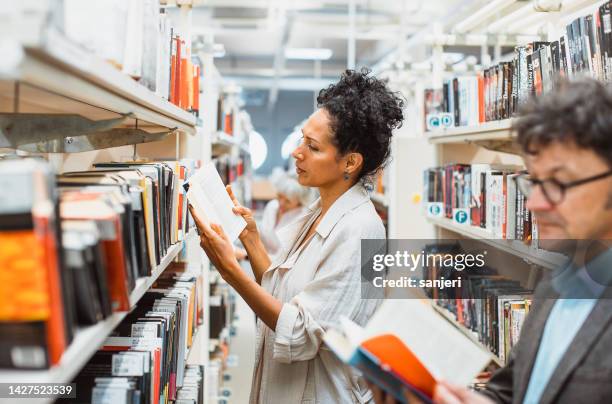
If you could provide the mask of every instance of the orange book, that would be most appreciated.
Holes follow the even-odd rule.
[[[58,364],[68,344],[67,326],[65,316],[60,268],[59,264],[54,202],[50,197],[49,184],[52,174],[47,164],[38,161],[24,159],[0,162],[6,195],[12,195],[20,187],[30,187],[27,193],[31,196],[25,200],[17,200],[8,205],[9,211],[0,208],[0,333],[4,334],[0,358],[0,366],[7,368],[38,369]],[[24,189],[19,189],[18,195],[24,195]],[[21,174],[14,178],[14,173]]]
[[[193,71],[193,107],[192,109],[197,112],[199,112],[199,87],[201,70],[199,65],[195,65]]]
[[[181,41],[180,73],[180,77],[178,78],[179,88],[179,106],[183,109],[187,110],[189,107],[189,82],[192,78],[189,69],[190,62],[188,58],[188,53],[186,47],[185,41]]]
[[[68,341],[66,333],[66,327],[64,315],[64,309],[62,293],[62,283],[60,277],[60,272],[58,252],[59,247],[56,241],[56,237],[50,217],[38,217],[34,215],[35,226],[44,229],[44,248],[47,272],[47,285],[49,290],[50,316],[47,331],[47,335],[49,354],[49,360],[52,365],[58,364],[67,346]]]
[[[228,135],[233,135],[233,114],[231,113],[226,113],[224,116],[224,125],[225,133],[230,134]]]
[[[400,401],[405,402],[403,392],[406,388],[425,402],[431,402],[438,381],[443,380],[460,385],[468,385],[492,360],[492,355],[470,339],[432,308],[430,300],[412,299],[386,299],[364,328],[345,318],[340,318],[339,327],[328,330],[323,340],[342,361],[358,369],[369,379]]]
[[[175,89],[176,89],[176,72],[178,63],[177,54],[178,49],[177,46],[177,42],[175,38],[172,38],[171,45],[171,57],[170,78],[169,101],[176,104],[176,97],[177,97]]]
[[[484,76],[481,72],[478,75],[478,98],[479,118],[479,122],[482,123],[486,121],[485,106],[484,100],[485,102],[484,89],[485,85],[484,84]]]
[[[174,82],[172,89],[174,96],[172,101],[175,105],[180,106],[180,93],[182,56],[182,43],[181,38],[177,36],[174,40],[176,50],[175,67],[173,76]]]

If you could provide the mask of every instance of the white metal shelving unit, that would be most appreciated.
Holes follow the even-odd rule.
[[[449,230],[466,237],[480,241],[497,249],[521,258],[530,263],[546,269],[558,269],[567,259],[564,255],[547,251],[542,249],[538,249],[528,245],[519,240],[494,239],[491,233],[481,228],[469,225],[459,225],[454,223],[451,219],[445,218],[429,217],[428,221],[437,226]]]
[[[511,130],[512,120],[508,119],[505,120],[487,122],[477,126],[457,127],[427,132],[426,135],[430,143],[435,144],[442,144],[479,141],[488,140],[505,140],[511,142],[514,138]]]
[[[20,43],[23,51],[20,62],[10,66],[0,66],[0,103],[10,106],[14,103],[16,95],[28,109],[34,111],[39,110],[45,112],[79,114],[95,118],[111,112],[118,114],[131,114],[136,119],[142,121],[142,127],[154,129],[160,127],[179,130],[186,133],[195,134],[196,117],[159,96],[106,62],[69,41],[53,29],[41,29],[38,38]],[[16,84],[21,85],[16,90]]]
[[[3,39],[0,49],[15,57],[0,58],[0,110],[6,113],[28,114],[33,113],[52,115],[61,114],[78,115],[94,121],[115,118],[125,114],[129,116],[118,128],[138,128],[150,133],[161,132],[175,133],[174,138],[164,140],[162,145],[154,144],[143,155],[129,149],[129,156],[168,159],[168,150],[172,150],[176,158],[195,158],[205,163],[210,160],[210,131],[205,130],[206,123],[158,95],[105,61],[68,39],[48,22],[57,2],[42,0],[23,6],[24,16],[0,16],[0,33]],[[0,369],[0,383],[70,383],[116,327],[127,316],[128,312],[117,312],[97,324],[78,329],[71,343],[63,354],[59,364],[47,370],[28,370]],[[190,230],[182,241],[170,247],[158,266],[152,272],[151,276],[138,279],[129,299],[131,308],[139,301],[159,277],[186,247],[190,267],[205,268],[204,296],[208,295],[207,260],[194,236],[197,232]],[[91,163],[126,157],[125,148],[116,148],[77,154],[56,154],[47,156],[59,173],[69,166],[71,170],[88,169]],[[194,335],[194,342],[188,354],[194,364],[206,364],[208,356],[202,356],[196,347],[207,347],[208,323],[206,318]],[[218,78],[205,75],[202,84],[204,88]],[[202,103],[202,116],[212,109],[210,105]],[[187,33],[190,26],[180,19],[182,32]],[[211,55],[206,61],[206,72],[213,67]],[[195,344],[198,338],[205,338],[205,344]],[[42,399],[35,402],[52,402],[52,399]],[[209,312],[205,305],[204,312]]]

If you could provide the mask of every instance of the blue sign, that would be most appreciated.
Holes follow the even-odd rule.
[[[465,211],[461,210],[457,210],[455,213],[455,221],[458,223],[462,224],[466,223],[468,219],[468,215]]]

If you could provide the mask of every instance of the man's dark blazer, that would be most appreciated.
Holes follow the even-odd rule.
[[[559,403],[612,403],[612,295],[605,293],[603,297],[598,301],[571,343],[554,371],[540,398],[540,404]],[[547,318],[557,299],[552,298],[555,294],[550,284],[546,282],[538,287],[531,310],[525,321],[519,341],[511,352],[507,365],[494,374],[483,393],[496,402],[505,403],[523,403]],[[566,327],[563,323],[556,327]]]

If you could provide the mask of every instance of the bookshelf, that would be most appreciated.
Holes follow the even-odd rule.
[[[456,224],[450,219],[429,217],[427,219],[430,223],[463,236],[480,241],[497,249],[521,258],[531,264],[547,269],[553,269],[558,268],[566,259],[564,255],[532,247],[518,240],[513,240],[493,239],[491,233],[484,229],[468,225],[460,225]]]
[[[458,322],[455,317],[453,313],[444,308],[439,306],[436,304],[432,304],[432,306],[436,312],[437,312],[454,326],[467,337],[475,344],[488,353],[492,356],[492,362],[501,368],[504,364],[499,357],[492,352],[484,345],[480,342],[477,335],[466,327]]]
[[[14,383],[27,381],[29,383],[70,383],[91,357],[99,348],[114,329],[126,316],[129,312],[116,312],[104,320],[94,325],[80,329],[76,333],[73,340],[63,355],[59,364],[47,370],[26,371],[20,370],[0,370],[0,383]],[[178,255],[186,243],[180,241],[172,246],[150,277],[139,278],[136,286],[130,295],[130,304],[132,308]],[[197,233],[193,229],[188,235],[185,241]]]
[[[22,41],[23,61],[12,68],[5,66],[0,75],[0,104],[3,110],[11,111],[14,103],[19,100],[20,112],[57,113],[65,113],[82,115],[94,119],[103,119],[111,112],[117,114],[130,114],[134,118],[127,121],[127,125],[133,125],[136,119],[144,122],[143,128],[154,130],[161,128],[174,129],[191,134],[195,134],[197,120],[195,116],[162,98],[111,65],[74,44],[52,29],[40,30],[38,37],[27,42]],[[19,90],[14,89],[19,82]]]
[[[208,100],[208,90],[220,84],[222,79],[215,70],[212,54],[199,55],[205,67],[202,71],[201,94],[194,93],[201,101],[200,118],[170,102],[87,49],[73,42],[54,26],[55,18],[64,12],[55,1],[37,1],[23,7],[17,6],[15,15],[5,16],[4,37],[13,57],[0,59],[0,109],[5,117],[29,120],[28,114],[37,114],[50,120],[59,115],[83,117],[93,122],[119,118],[123,115],[124,119],[102,136],[104,141],[83,153],[68,153],[76,150],[63,150],[59,153],[41,155],[50,162],[57,173],[88,170],[93,164],[102,162],[138,160],[157,161],[178,160],[183,158],[199,160],[203,165],[211,159],[211,140],[217,99]],[[0,369],[0,383],[70,383],[128,314],[127,311],[114,313],[92,326],[78,327],[70,344],[66,348],[57,365],[45,370]],[[203,324],[195,331],[191,348],[187,354],[193,364],[208,365],[208,351],[200,347],[208,347],[208,280],[208,260],[199,246],[197,234],[192,228],[181,241],[169,247],[159,265],[154,268],[150,276],[138,278],[129,298],[129,305],[132,309],[177,257],[185,255],[190,269],[203,271],[202,304],[204,308]],[[191,9],[179,5],[185,13],[173,21],[179,23],[181,36],[189,41]],[[130,141],[128,132],[122,129],[139,129],[146,132],[138,141]],[[36,142],[46,142],[57,139],[48,131],[36,135]],[[53,402],[53,399],[42,399],[35,402]],[[158,138],[147,134],[164,134]],[[1,148],[14,146],[1,143]]]
[[[504,140],[512,143],[514,137],[511,129],[512,119],[506,119],[504,120],[487,122],[477,126],[456,127],[427,132],[426,135],[430,143],[435,144],[442,144],[466,142],[471,142],[487,140]]]
[[[391,83],[410,100],[406,113],[405,127],[398,131],[394,144],[391,178],[390,216],[393,227],[390,232],[390,238],[479,240],[488,248],[489,265],[511,281],[520,282],[521,287],[529,290],[533,288],[538,279],[547,274],[543,270],[555,269],[566,261],[566,257],[560,254],[535,248],[519,240],[496,239],[485,229],[468,225],[460,225],[444,217],[428,217],[422,204],[415,202],[414,195],[423,196],[423,171],[429,168],[457,164],[488,164],[492,166],[512,165],[525,168],[513,129],[514,118],[485,122],[480,124],[425,131],[425,111],[438,102],[436,90],[442,90],[443,98],[442,105],[450,99],[457,100],[448,96],[449,83],[446,79],[464,76],[476,76],[474,72],[451,72],[451,66],[435,55],[447,44],[434,41],[421,46],[429,46],[433,66],[431,75],[415,81],[390,73]],[[488,33],[538,35],[538,41],[559,41],[561,35],[566,35],[566,26],[575,19],[592,13],[604,2],[591,0],[564,1],[561,11],[540,13],[533,10],[533,2],[526,2],[521,8],[522,17],[515,17],[513,9],[501,10],[477,21],[461,35],[475,35]],[[490,351],[479,340],[478,336],[457,321],[451,312],[434,304],[436,311],[452,323],[469,338],[484,349]],[[511,61],[512,55],[502,56],[501,43],[497,42],[494,64]],[[469,118],[466,122],[477,122],[483,118],[473,119],[474,110],[475,99],[471,97],[465,110]],[[512,116],[507,108],[504,113],[492,115],[489,107],[493,105],[489,100],[484,109],[485,118]],[[513,36],[514,45],[521,46],[533,41]],[[430,99],[425,96],[426,86],[435,89]],[[489,57],[482,57],[484,69],[491,65]],[[463,88],[472,95],[479,92],[470,90],[469,79]],[[549,82],[540,84],[543,89],[551,88]],[[551,70],[560,65],[548,63],[547,68]],[[515,95],[512,106],[516,106],[519,93]],[[503,365],[502,361],[497,357],[496,364]],[[484,94],[491,96],[487,91],[485,86]]]

